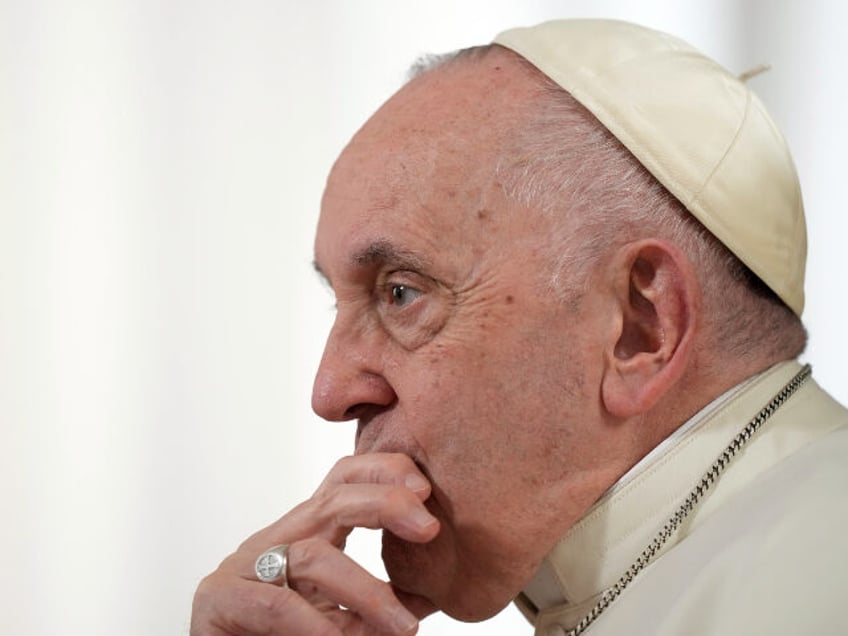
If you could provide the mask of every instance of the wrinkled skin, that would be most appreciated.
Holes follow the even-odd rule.
[[[353,527],[387,528],[413,542],[430,540],[439,529],[437,521],[427,512],[422,503],[430,494],[430,485],[408,457],[398,454],[380,454],[363,461],[359,458],[344,458],[338,462],[311,498],[247,540],[200,584],[194,600],[191,631],[192,635],[257,634],[317,635],[362,634],[413,634],[417,629],[416,617],[401,604],[388,584],[377,580],[342,553],[345,539]],[[265,549],[281,543],[288,543],[288,574],[290,589],[256,581],[254,561]],[[411,601],[409,607],[422,616],[430,610],[428,606]],[[356,608],[355,612],[341,609],[339,605]]]
[[[521,123],[532,102],[531,82],[511,55],[499,50],[480,60],[439,69],[413,81],[381,108],[344,150],[328,180],[315,242],[316,265],[335,291],[338,311],[314,386],[313,409],[328,421],[357,420],[356,455],[339,463],[314,497],[247,541],[200,585],[195,602],[192,634],[304,634],[413,633],[417,627],[402,606],[421,617],[437,608],[463,620],[483,620],[500,610],[521,590],[557,539],[633,460],[608,438],[613,423],[604,414],[598,389],[604,369],[600,339],[604,331],[602,295],[584,294],[578,308],[551,291],[551,220],[507,198],[497,177],[497,163],[509,140],[501,131]],[[355,526],[384,529],[383,556],[391,584],[375,580],[342,553],[345,535]],[[291,543],[289,577],[296,592],[256,582],[252,570],[257,554],[276,543]]]

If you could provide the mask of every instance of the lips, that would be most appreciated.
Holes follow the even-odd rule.
[[[418,453],[408,441],[386,434],[386,428],[382,426],[376,420],[364,421],[360,419],[357,424],[355,443],[355,455],[383,453],[397,453],[406,455],[412,459],[424,473]]]
[[[420,447],[411,444],[409,438],[402,440],[398,438],[392,439],[385,435],[380,435],[387,430],[376,421],[372,420],[366,424],[360,420],[357,426],[355,455],[377,454],[381,453],[390,454],[401,454],[409,457],[431,485],[431,493],[424,505],[438,518],[442,518],[438,513],[442,511],[440,491],[435,482],[430,471],[424,461]]]

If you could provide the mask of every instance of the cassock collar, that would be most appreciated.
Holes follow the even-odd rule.
[[[748,421],[801,367],[795,360],[781,363],[727,391],[692,417],[622,477],[560,540],[543,561],[534,577],[515,601],[522,613],[539,628],[545,625],[573,626],[590,610],[604,590],[613,585],[634,561],[728,443]],[[666,543],[663,552],[680,541],[696,523],[714,508],[715,491],[728,491],[736,486],[733,478],[722,477],[714,491],[693,514],[689,523]]]

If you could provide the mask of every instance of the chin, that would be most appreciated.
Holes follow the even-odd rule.
[[[459,621],[468,622],[478,622],[493,617],[510,602],[511,598],[498,602],[487,594],[486,586],[480,586],[478,582],[469,581],[458,572],[456,557],[441,535],[428,544],[416,544],[405,541],[384,530],[382,544],[382,558],[391,584],[401,592],[425,599],[440,611]]]
[[[448,577],[445,573],[439,572],[439,560],[433,553],[433,547],[429,544],[417,544],[406,541],[384,529],[382,541],[382,559],[392,585],[405,592],[427,598],[434,602],[440,594],[440,587],[446,584]]]

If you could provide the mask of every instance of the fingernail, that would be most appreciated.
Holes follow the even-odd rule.
[[[429,483],[421,476],[414,473],[406,475],[404,482],[407,488],[408,488],[414,492],[419,492],[426,491],[429,487]]]
[[[402,606],[398,606],[393,613],[393,623],[396,630],[401,633],[405,634],[413,631],[417,627],[418,621],[415,616]]]
[[[429,513],[425,508],[415,508],[411,515],[413,523],[420,529],[424,529],[437,522],[436,518]]]

